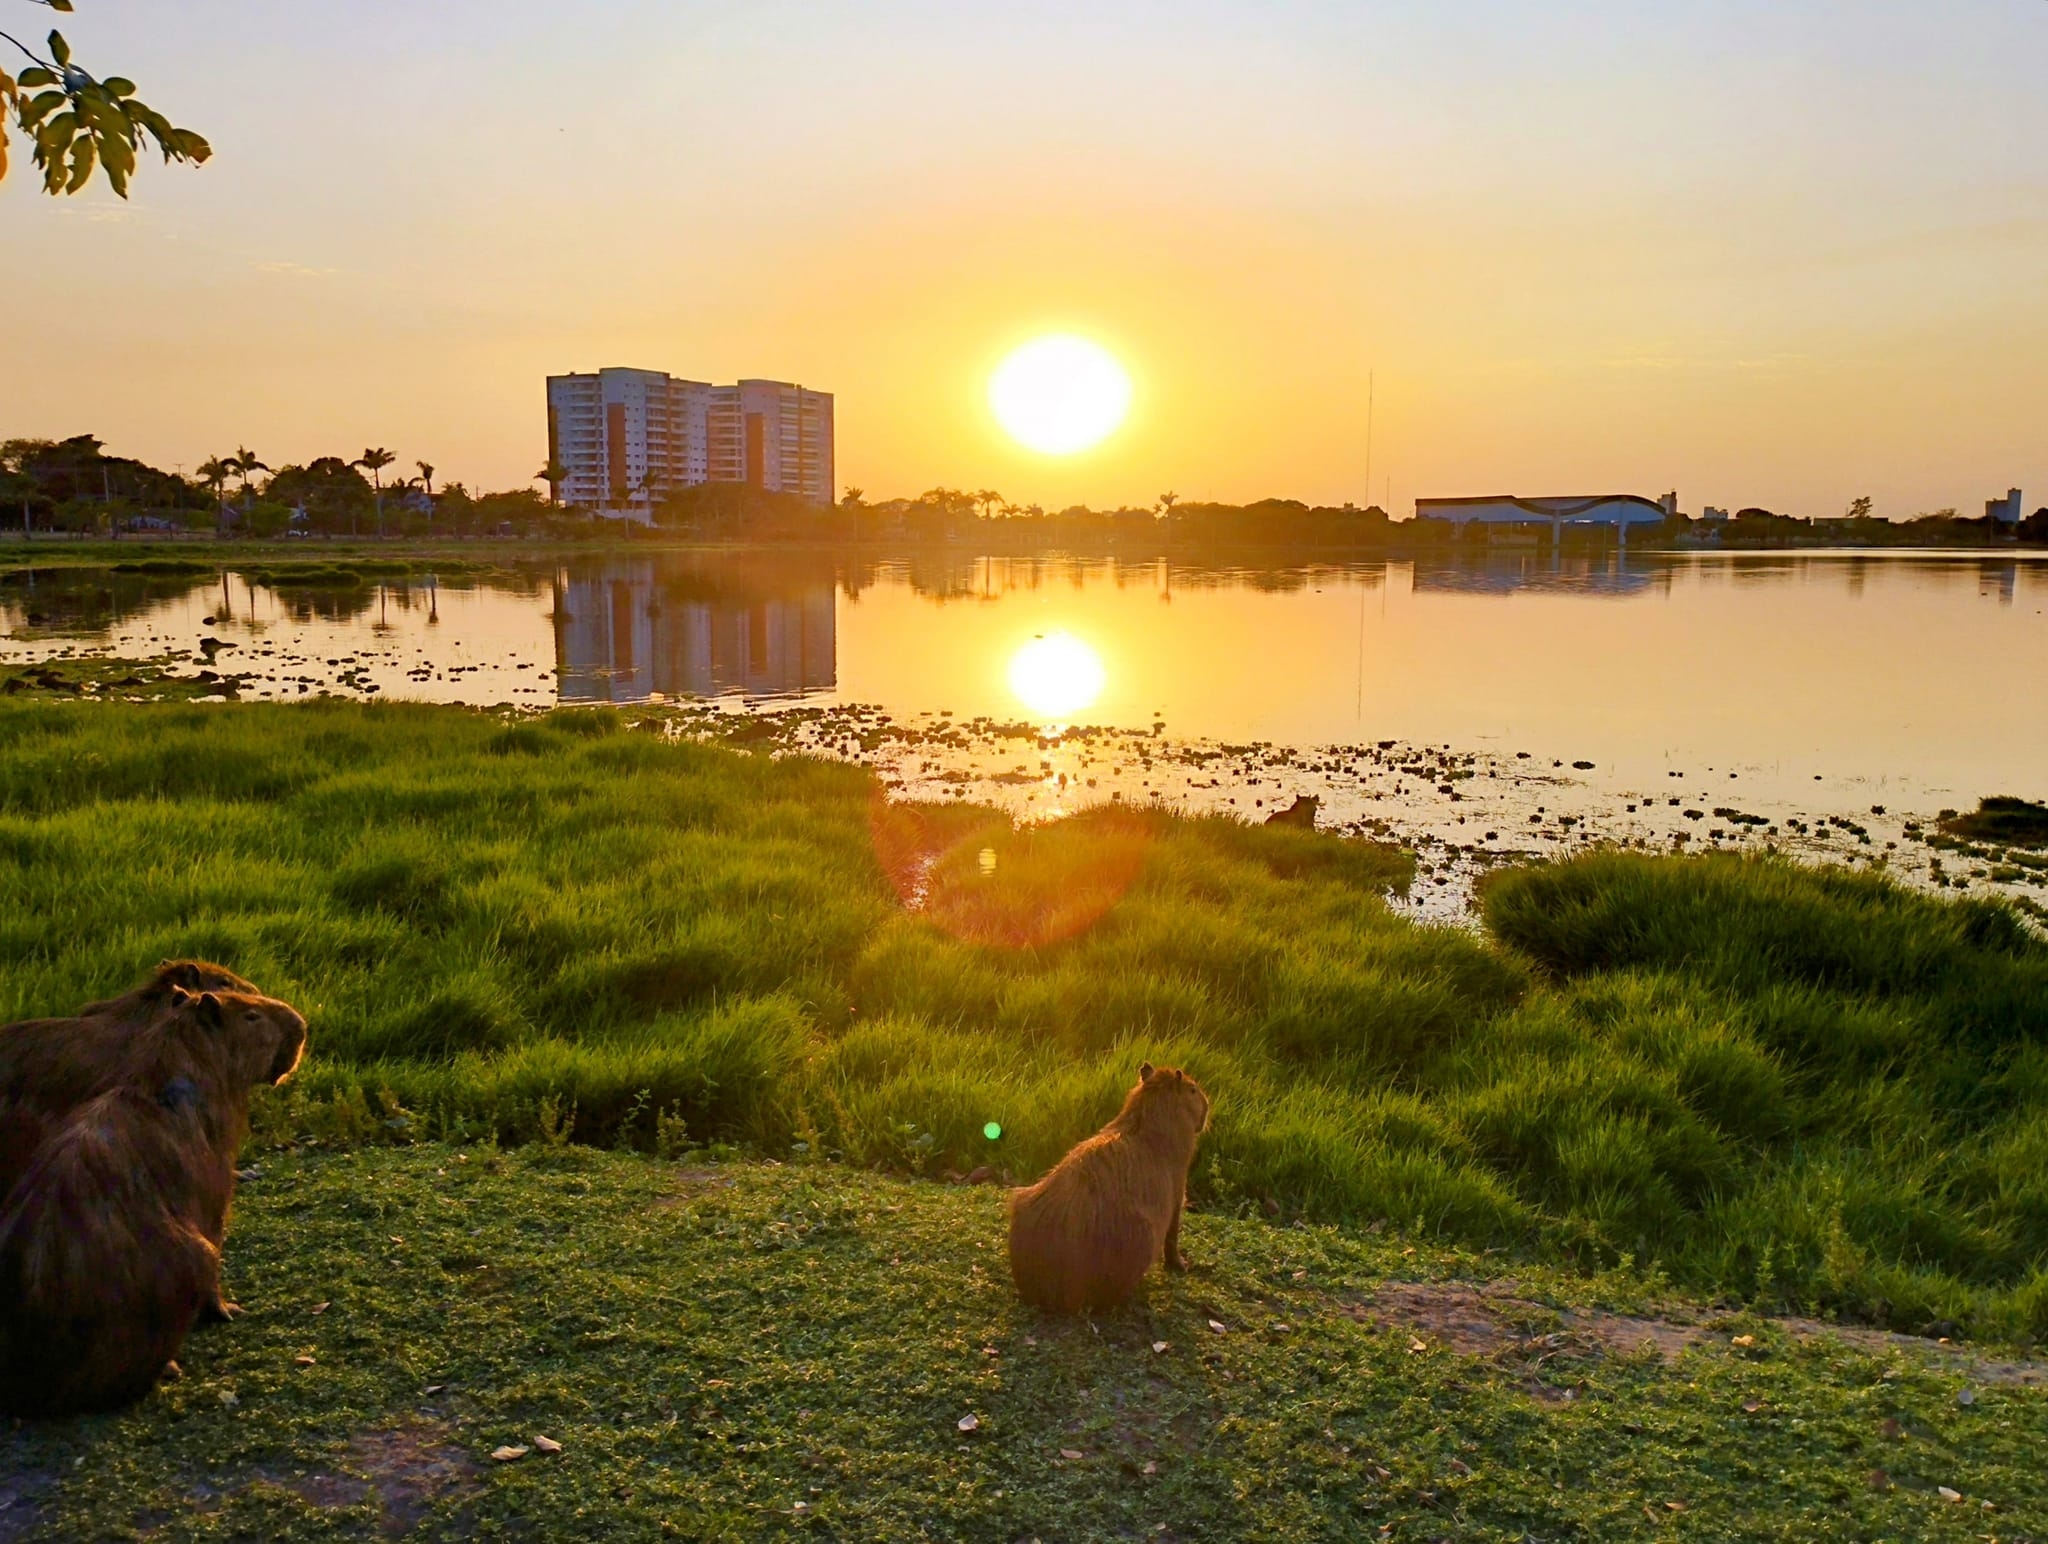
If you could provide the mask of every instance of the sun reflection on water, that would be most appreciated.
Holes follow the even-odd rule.
[[[1048,721],[1063,721],[1097,702],[1107,682],[1106,668],[1099,654],[1090,645],[1066,632],[1038,635],[1018,649],[1010,661],[1008,680],[1011,691],[1032,713]]]

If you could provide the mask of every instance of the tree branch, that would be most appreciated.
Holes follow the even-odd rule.
[[[0,31],[0,39],[11,44],[23,53],[36,66],[55,71],[56,67],[50,62],[37,55],[26,45],[4,31]],[[43,0],[36,0],[37,4]]]

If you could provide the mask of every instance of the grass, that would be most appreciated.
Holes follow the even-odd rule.
[[[513,1151],[428,1145],[268,1158],[238,1210],[228,1269],[246,1316],[187,1344],[185,1376],[119,1416],[0,1431],[0,1537],[305,1540],[343,1538],[1156,1540],[1603,1540],[2026,1539],[2048,1531],[2048,1398],[1927,1350],[1802,1337],[1745,1315],[1711,1318],[1670,1362],[1593,1335],[1595,1301],[1642,1312],[1641,1288],[1383,1236],[1195,1213],[1185,1235],[1197,1268],[1096,1322],[1039,1320],[1008,1290],[996,1190],[897,1181],[829,1165],[688,1164],[537,1144]],[[1483,1282],[1495,1335],[1481,1345],[1429,1304],[1470,1302],[1443,1279]]]
[[[287,706],[0,703],[0,894],[0,1018],[54,1012],[121,987],[166,955],[212,956],[299,1003],[312,1019],[312,1056],[290,1091],[260,1107],[267,1143],[575,1142],[671,1150],[685,1140],[930,1177],[987,1166],[1029,1178],[1112,1113],[1140,1060],[1187,1065],[1217,1101],[1192,1193],[1213,1214],[1368,1226],[1584,1271],[1648,1272],[1723,1302],[2025,1341],[2048,1330],[2048,946],[1998,905],[1917,897],[1876,878],[1764,860],[1594,857],[1497,875],[1485,893],[1486,934],[1411,925],[1382,902],[1410,873],[1398,850],[1296,831],[1117,809],[1021,832],[991,810],[884,805],[860,769],[668,742],[606,709],[515,721],[461,709],[327,702]]]

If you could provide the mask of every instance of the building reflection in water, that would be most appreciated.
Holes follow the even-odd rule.
[[[763,697],[797,696],[836,685],[836,619],[834,574],[830,564],[799,571],[780,563],[749,571],[723,562],[715,570],[685,562],[649,559],[561,569],[554,580],[554,622],[559,699],[565,703],[646,702],[652,695],[706,697],[735,693]]]
[[[1495,553],[1455,559],[1417,558],[1413,572],[1413,588],[1417,593],[1431,592],[1502,595],[1530,592],[1601,596],[1629,596],[1651,591],[1668,591],[1672,582],[1673,566],[1624,557],[1617,552],[1590,557],[1551,553]]]

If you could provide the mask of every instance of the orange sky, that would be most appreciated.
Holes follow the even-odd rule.
[[[127,206],[102,190],[60,205],[16,175],[0,191],[9,338],[35,362],[0,376],[0,435],[99,432],[115,449],[173,466],[248,444],[272,464],[380,444],[476,485],[518,484],[542,459],[544,374],[628,363],[709,379],[788,377],[838,393],[840,477],[879,496],[951,483],[1051,505],[1278,494],[1329,501],[1472,492],[1680,491],[1685,508],[1753,503],[1826,515],[1866,492],[1891,516],[1981,501],[2015,482],[2048,504],[2048,6],[2032,0],[1526,4],[1041,4],[997,10],[906,0],[729,6],[457,0],[436,4],[86,1],[64,27],[87,65],[136,77],[150,101],[212,137],[218,155],[201,171],[146,167]],[[1006,347],[1049,329],[1090,334],[1125,359],[1138,389],[1129,426],[1097,451],[1060,462],[1012,446],[989,419],[983,386]],[[1372,488],[1364,480],[1367,371],[1378,378]]]

